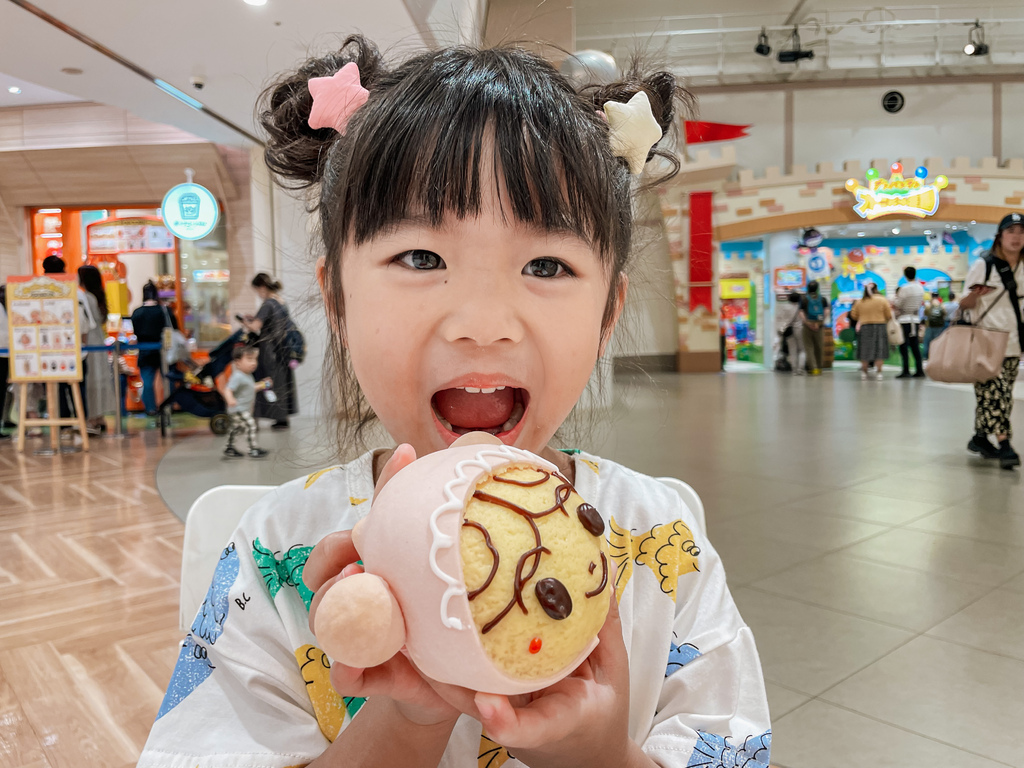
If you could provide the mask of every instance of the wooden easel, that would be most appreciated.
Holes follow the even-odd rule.
[[[48,418],[27,419],[27,414],[29,382],[19,382],[19,411],[17,445],[17,450],[23,453],[27,428],[35,426],[48,427],[51,447],[55,453],[59,453],[60,445],[59,427],[64,426],[77,426],[82,438],[82,450],[87,452],[89,448],[89,438],[86,426],[85,414],[78,380],[59,381],[45,380],[45,387]],[[59,383],[68,384],[72,394],[75,416],[67,418],[60,418]]]

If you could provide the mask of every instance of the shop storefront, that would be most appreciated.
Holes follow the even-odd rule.
[[[854,351],[849,309],[870,281],[890,297],[904,280],[903,268],[914,265],[927,294],[962,295],[967,268],[990,247],[996,224],[1007,211],[1024,207],[1024,160],[1012,160],[1000,167],[992,157],[975,166],[961,158],[948,165],[930,159],[930,170],[908,159],[892,164],[876,160],[868,170],[851,161],[840,170],[822,163],[813,172],[801,167],[786,175],[773,168],[760,177],[749,171],[739,171],[738,180],[708,183],[709,176],[724,177],[733,154],[727,145],[717,158],[706,152],[687,164],[676,181],[661,191],[662,211],[674,264],[680,340],[680,370],[715,370],[706,354],[722,343],[709,332],[713,323],[724,336],[728,359],[772,365],[776,338],[775,307],[793,292],[804,293],[808,280],[816,280],[832,308],[831,333],[826,345],[826,359],[852,360]],[[705,228],[713,232],[713,307],[694,312],[692,251],[687,232]],[[700,185],[710,189],[709,224],[694,220],[692,202]]]
[[[228,264],[226,223],[222,217],[211,233],[202,239],[193,241],[177,239],[163,225],[158,204],[133,206],[29,208],[33,273],[42,274],[42,261],[51,254],[64,259],[69,273],[85,263],[101,269],[110,313],[127,317],[141,304],[142,286],[151,280],[158,286],[161,298],[190,337],[201,346],[213,346],[231,333],[228,309],[230,272]]]

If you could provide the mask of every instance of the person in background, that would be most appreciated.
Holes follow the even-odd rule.
[[[802,328],[800,317],[800,309],[801,297],[798,292],[793,291],[788,294],[785,301],[779,301],[776,310],[776,326],[780,339],[780,344],[786,345],[786,350],[794,375],[803,375],[806,371],[806,362],[803,349]]]
[[[162,343],[163,331],[169,320],[172,328],[178,329],[177,321],[173,313],[168,312],[160,306],[157,286],[150,280],[143,287],[143,304],[132,313],[131,318],[133,329],[139,343]],[[143,403],[147,415],[155,417],[157,410],[155,387],[157,375],[161,373],[161,349],[139,351],[138,356],[139,371],[143,382]]]
[[[826,320],[827,304],[824,298],[820,295],[818,282],[812,279],[807,286],[807,294],[803,299],[800,307],[799,318],[802,325],[802,337],[804,350],[810,375],[815,376],[820,374],[823,361],[823,328]]]
[[[960,304],[956,299],[953,291],[949,290],[947,299],[943,304],[943,309],[945,310],[947,317],[947,325],[956,321],[956,315],[960,308]]]
[[[117,407],[112,371],[109,361],[109,353],[93,352],[89,358],[90,364],[86,372],[89,399],[86,405],[88,427],[93,430],[106,431],[105,414],[114,412]],[[94,319],[94,325],[85,336],[85,344],[92,346],[103,346],[106,338],[105,325],[108,309],[100,271],[94,265],[84,265],[78,268],[79,283],[86,293],[88,308]]]
[[[255,405],[257,392],[267,389],[273,384],[270,379],[255,380],[252,373],[258,368],[259,348],[240,345],[232,349],[232,374],[220,391],[225,400],[231,420],[231,424],[226,447],[223,453],[226,458],[241,458],[244,454],[234,447],[235,438],[245,433],[248,446],[248,456],[252,458],[264,458],[268,452],[256,445],[256,424],[252,414]]]
[[[251,285],[262,301],[261,305],[255,317],[250,316],[243,318],[243,326],[259,337],[256,343],[260,350],[259,363],[255,376],[259,379],[269,378],[273,380],[276,401],[272,402],[263,397],[256,400],[255,417],[274,419],[272,429],[287,429],[289,425],[289,416],[297,413],[297,398],[294,371],[290,364],[290,357],[284,345],[285,334],[291,322],[287,308],[278,295],[283,285],[262,271],[253,278]]]
[[[856,322],[858,333],[857,355],[861,363],[861,380],[867,380],[871,377],[870,366],[875,366],[874,379],[881,381],[883,377],[882,367],[890,352],[887,328],[887,324],[892,317],[892,311],[888,301],[879,294],[874,283],[868,283],[865,287],[862,298],[854,303],[850,311],[850,318]]]
[[[985,458],[997,459],[1003,469],[1012,469],[1020,464],[1019,456],[1011,446],[1012,426],[1011,416],[1014,402],[1013,393],[1021,356],[1020,295],[1024,286],[1024,213],[1010,213],[1000,222],[991,251],[972,265],[964,282],[970,292],[961,299],[961,310],[972,310],[972,323],[979,317],[981,327],[1008,333],[1007,349],[1000,374],[992,380],[975,384],[976,405],[975,420],[975,434],[968,443],[968,450]],[[999,444],[998,450],[989,439],[994,433]],[[1017,308],[1013,304],[1014,295],[1017,299]]]
[[[934,292],[929,303],[925,306],[924,317],[925,329],[923,347],[923,358],[928,359],[929,349],[932,341],[940,336],[948,324],[948,317],[939,294]]]
[[[3,431],[9,428],[6,418],[8,409],[9,352],[0,352],[0,388],[2,388],[2,396],[0,396],[0,439],[10,438],[10,434]],[[8,323],[6,308],[6,284],[1,284],[0,289],[0,349],[8,349],[9,338]]]
[[[98,323],[90,310],[86,292],[79,283],[77,290],[77,298],[79,321],[79,331],[82,345],[86,346],[88,335]],[[58,388],[59,414],[61,418],[70,418],[74,411],[74,404],[69,384],[60,384]],[[50,255],[45,258],[42,263],[44,274],[66,274],[66,264],[60,256]],[[83,407],[88,413],[88,389],[87,385],[89,368],[88,353],[82,350],[82,378],[79,385]],[[70,427],[61,428],[62,435],[69,436],[74,429]],[[52,406],[47,404],[48,409]]]
[[[913,354],[916,370],[912,377],[920,378],[924,377],[920,344],[918,333],[921,309],[924,303],[924,288],[916,278],[916,268],[908,265],[903,272],[907,282],[897,289],[893,308],[903,331],[904,342],[900,347],[902,362],[902,373],[895,378],[903,379],[911,377],[909,366],[909,356]]]

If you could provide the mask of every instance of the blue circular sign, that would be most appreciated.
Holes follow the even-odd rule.
[[[216,200],[211,192],[203,186],[193,183],[185,183],[173,187],[165,196],[161,205],[161,214],[166,228],[177,237],[187,240],[198,240],[211,233],[219,218],[219,208]]]
[[[821,273],[827,270],[827,263],[823,257],[819,255],[813,255],[808,262],[808,269],[813,273]]]

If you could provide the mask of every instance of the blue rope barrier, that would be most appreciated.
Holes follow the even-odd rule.
[[[146,343],[128,344],[124,344],[120,345],[120,352],[137,351],[150,351],[163,349],[161,342],[144,342]],[[114,348],[113,345],[86,345],[81,348],[83,352],[112,352]],[[0,356],[9,356],[9,349],[5,348],[0,348]]]

